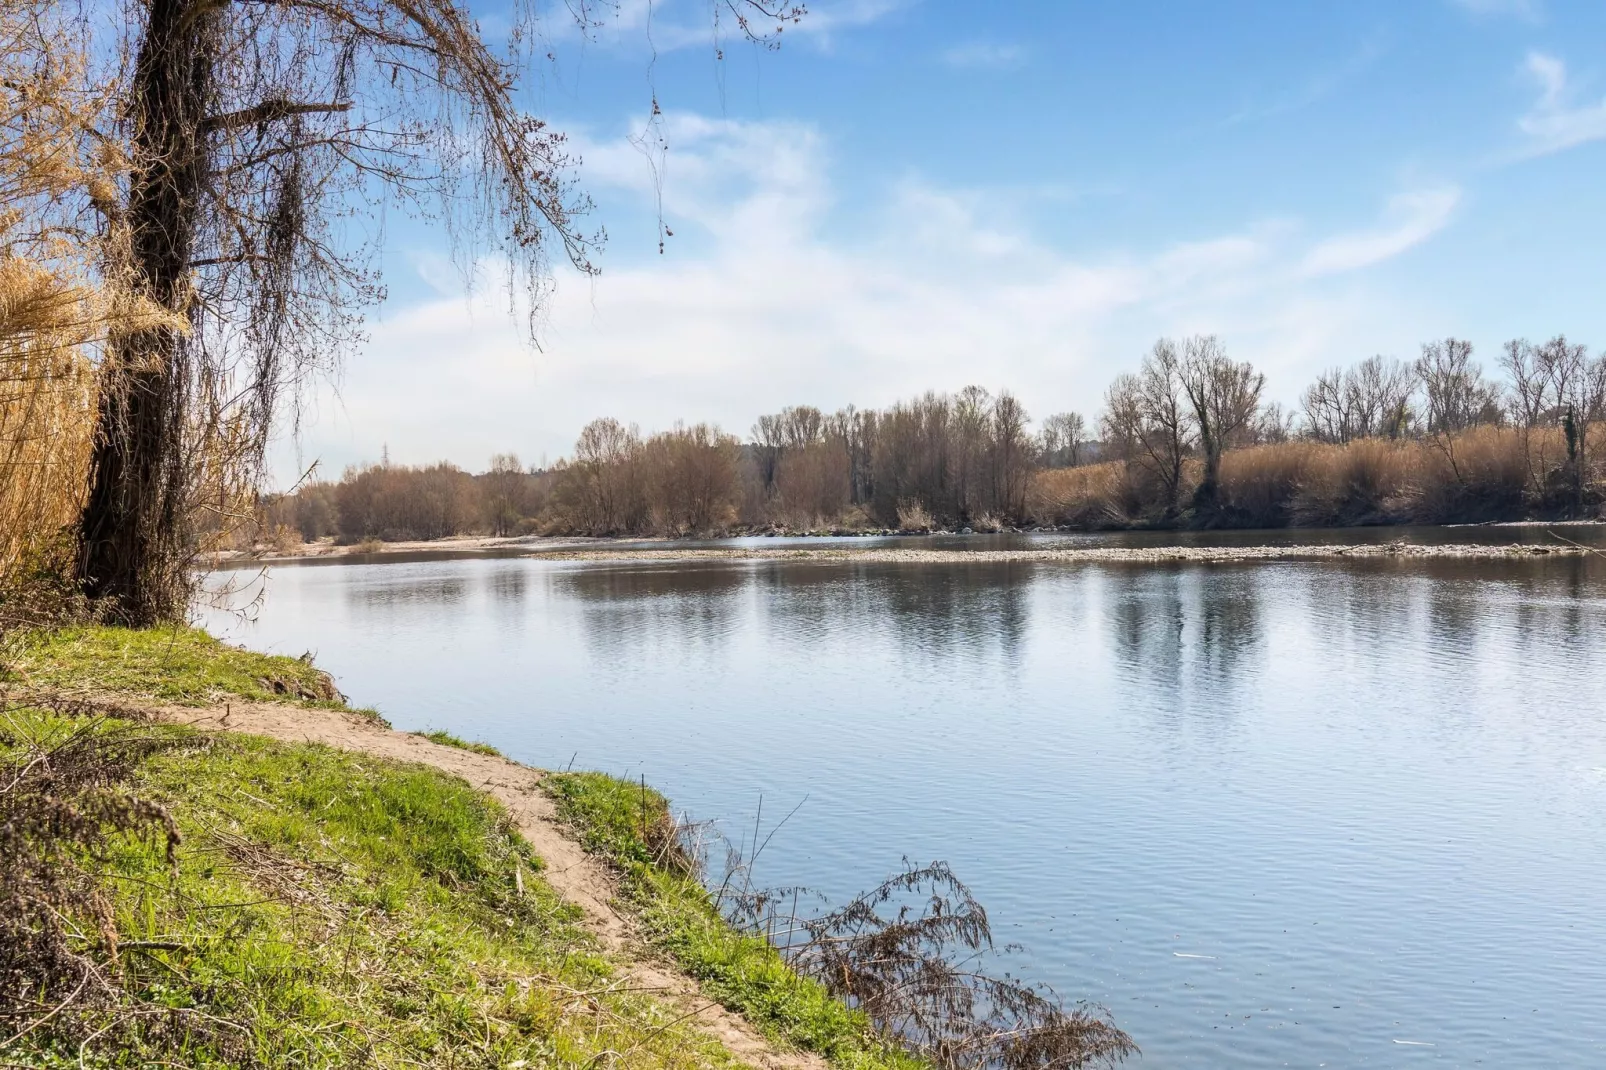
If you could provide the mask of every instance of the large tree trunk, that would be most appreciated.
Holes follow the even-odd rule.
[[[185,607],[188,538],[185,496],[187,481],[184,435],[188,381],[183,336],[169,327],[142,330],[112,341],[105,358],[89,495],[79,523],[82,543],[79,580],[86,595],[123,623],[146,625],[181,615]],[[216,0],[152,0],[132,84],[133,166],[123,224],[128,235],[127,268],[134,291],[182,317],[190,315],[189,273],[201,192],[207,169],[205,118],[212,101],[212,49],[224,4]]]

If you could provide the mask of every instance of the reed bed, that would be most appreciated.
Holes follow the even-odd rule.
[[[85,313],[83,294],[48,272],[17,258],[0,261],[0,601],[15,600],[20,582],[30,574],[49,570],[57,558],[71,550],[67,534],[82,504],[89,461],[96,396],[94,370],[77,341]]]
[[[1219,504],[1208,524],[1246,528],[1464,523],[1541,518],[1590,518],[1598,515],[1604,498],[1600,456],[1585,456],[1576,480],[1570,477],[1563,429],[1483,426],[1455,435],[1402,440],[1367,438],[1340,445],[1298,439],[1228,451],[1222,461]],[[1034,472],[1028,491],[1027,508],[1035,522],[1091,529],[1127,527],[1162,522],[1164,509],[1161,491],[1120,462]],[[1196,460],[1184,466],[1184,499],[1197,484],[1200,472]],[[1601,438],[1600,428],[1593,428],[1588,439]],[[1189,523],[1185,515],[1171,522]]]

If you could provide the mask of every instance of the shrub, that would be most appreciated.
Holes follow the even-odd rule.
[[[349,544],[372,536],[390,541],[414,539],[437,539],[472,531],[478,522],[481,508],[473,477],[447,462],[419,468],[384,464],[348,469],[336,490],[339,536]]]
[[[911,500],[900,503],[897,508],[898,530],[910,534],[931,532],[935,525],[932,515],[921,502]]]

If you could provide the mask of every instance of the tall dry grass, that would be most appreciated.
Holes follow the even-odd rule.
[[[121,160],[100,133],[109,97],[89,76],[87,51],[69,7],[42,0],[5,0],[0,3],[0,629],[37,586],[63,589],[73,560],[70,530],[85,496],[97,398],[92,350],[119,332],[160,325],[186,329],[165,312],[131,294],[119,279],[105,274],[107,241],[88,206],[116,197]]]
[[[1105,462],[1072,468],[1044,469],[1033,473],[1027,487],[1027,510],[1031,516],[1042,522],[1093,530],[1126,527],[1136,522],[1137,505],[1127,469],[1123,462]]]
[[[1227,451],[1222,462],[1219,506],[1208,519],[1212,525],[1240,527],[1331,526],[1413,523],[1462,523],[1570,516],[1579,513],[1575,485],[1567,468],[1562,429],[1479,426],[1460,433],[1405,440],[1361,439],[1340,445],[1297,440]],[[1034,473],[1028,499],[1029,508],[1038,522],[1093,529],[1156,523],[1165,515],[1162,488],[1144,485],[1141,472],[1115,462]],[[1598,515],[1606,496],[1601,449],[1583,458],[1584,515]],[[1184,468],[1184,498],[1200,478],[1196,461]]]
[[[17,258],[0,259],[0,599],[13,590],[30,573],[56,565],[85,494],[95,408],[95,373],[79,342],[82,332],[76,328],[90,315],[84,293],[44,268]]]

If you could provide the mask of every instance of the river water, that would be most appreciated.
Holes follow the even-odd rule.
[[[1022,943],[1013,971],[1104,1004],[1143,1047],[1142,1067],[1606,1067],[1606,559],[1372,560],[1173,566],[745,561],[573,563],[486,557],[274,569],[255,621],[210,611],[206,625],[253,647],[295,655],[311,649],[356,703],[377,706],[399,729],[444,728],[541,767],[589,767],[646,779],[696,819],[718,821],[737,839],[797,808],[758,859],[760,881],[808,885],[837,900],[877,883],[907,858],[947,860],[988,908],[998,940]]]

